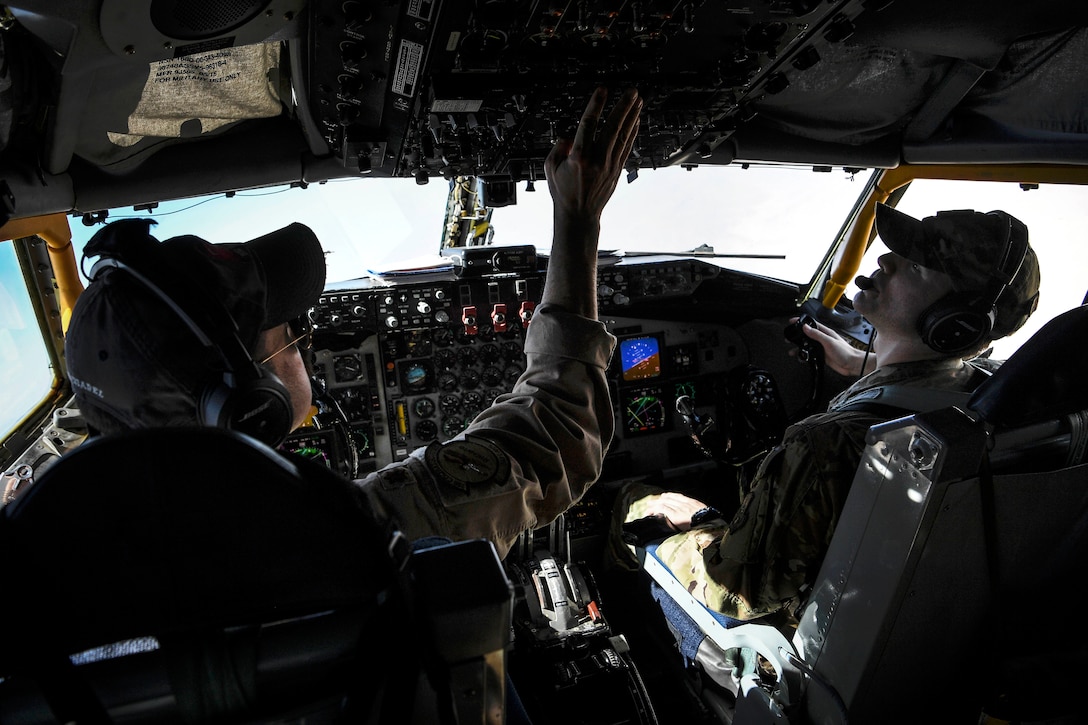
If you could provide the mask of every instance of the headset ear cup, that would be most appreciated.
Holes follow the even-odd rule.
[[[278,446],[293,429],[294,415],[290,395],[280,380],[271,371],[263,370],[259,379],[230,382],[226,379],[206,389],[202,395],[200,407],[201,422],[205,425],[233,430],[249,435],[273,447]]]
[[[919,316],[918,329],[920,336],[929,347],[939,353],[947,355],[969,351],[978,346],[988,337],[992,329],[995,317],[995,311],[992,305],[985,309],[980,308],[977,301],[973,304],[969,298],[960,294],[952,293],[942,298],[928,308]]]

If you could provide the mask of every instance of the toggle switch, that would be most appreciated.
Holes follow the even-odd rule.
[[[519,316],[523,328],[527,328],[529,325],[535,309],[535,303],[531,301],[526,301],[521,304],[519,312]]]
[[[501,333],[507,331],[508,325],[506,311],[507,311],[506,304],[502,303],[498,303],[494,305],[491,315],[494,330]]]
[[[462,311],[462,315],[461,319],[464,327],[464,331],[466,335],[476,335],[478,332],[478,323],[476,306],[465,306]]]

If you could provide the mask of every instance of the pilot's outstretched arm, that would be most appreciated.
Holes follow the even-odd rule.
[[[614,416],[605,374],[616,341],[596,318],[597,247],[602,212],[616,185],[637,133],[641,103],[635,90],[625,92],[606,119],[601,118],[607,94],[599,88],[589,101],[574,138],[559,140],[545,163],[554,209],[553,243],[543,295],[528,330],[524,347],[528,366],[513,389],[482,412],[460,436],[443,444],[435,443],[358,482],[377,515],[394,522],[409,539],[435,535],[454,539],[489,538],[503,557],[522,531],[548,524],[579,499],[600,475],[603,459],[614,432]]]

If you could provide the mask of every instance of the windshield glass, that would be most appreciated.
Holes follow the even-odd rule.
[[[54,373],[49,356],[18,261],[13,243],[4,241],[0,246],[0,387],[4,402],[0,407],[0,431],[9,432],[47,396],[54,382]]]
[[[602,218],[601,250],[628,253],[714,253],[721,266],[805,284],[838,234],[869,174],[817,173],[810,168],[732,167],[644,170],[632,182],[622,179]],[[437,179],[420,186],[410,179],[370,179],[334,181],[302,188],[276,188],[163,203],[148,211],[113,210],[109,221],[133,216],[152,217],[159,223],[152,231],[160,240],[182,234],[195,234],[214,242],[244,241],[299,220],[314,229],[328,253],[328,282],[332,284],[382,272],[438,262],[450,185]],[[551,242],[551,203],[545,180],[539,180],[531,193],[524,183],[518,185],[515,204],[493,209],[490,238],[494,245],[533,245],[545,255]],[[85,226],[75,223],[72,233],[78,254],[99,225]]]
[[[726,166],[685,169],[673,167],[642,173],[632,184],[622,181],[602,216],[601,250],[617,250],[627,253],[677,253],[697,251],[717,254],[720,266],[795,282],[808,282],[861,192],[868,174],[848,175],[839,170],[820,174],[808,168]],[[492,221],[497,239],[525,240],[537,238],[540,244],[550,243],[551,209],[548,193],[520,194],[517,208],[496,208]]]

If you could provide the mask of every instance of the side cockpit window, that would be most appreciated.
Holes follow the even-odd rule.
[[[56,380],[56,375],[48,347],[36,314],[29,286],[26,282],[14,242],[0,242],[0,438],[7,439],[25,418],[32,413],[49,397]]]

